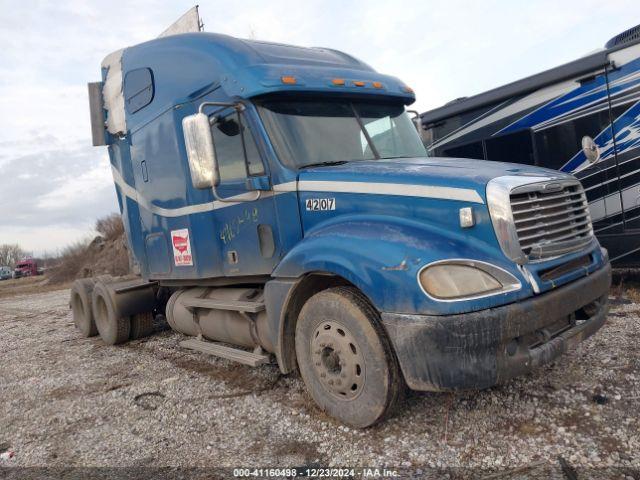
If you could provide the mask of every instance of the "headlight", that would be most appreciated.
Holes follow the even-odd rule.
[[[419,283],[426,294],[435,299],[446,301],[462,300],[503,293],[519,289],[521,285],[517,278],[506,271],[488,263],[470,260],[449,260],[430,264],[419,272]]]

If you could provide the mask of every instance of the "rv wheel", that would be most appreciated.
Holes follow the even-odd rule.
[[[309,299],[300,313],[296,327],[295,341],[298,364],[303,379],[312,397],[323,411],[349,425],[362,428],[372,425],[386,417],[398,402],[404,389],[404,385],[399,368],[388,341],[380,325],[378,313],[356,289],[348,287],[337,287],[320,292]]]

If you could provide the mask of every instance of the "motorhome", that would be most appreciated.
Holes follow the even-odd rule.
[[[420,114],[421,134],[430,155],[444,157],[462,157],[546,167],[574,175],[584,186],[594,230],[601,244],[609,250],[612,264],[623,267],[636,267],[640,265],[640,25],[610,39],[602,49],[564,65],[480,94],[454,100],[441,107]]]

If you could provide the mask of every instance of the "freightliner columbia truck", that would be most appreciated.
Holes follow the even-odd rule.
[[[186,336],[181,346],[255,366],[275,361],[284,374],[299,370],[309,392],[322,410],[356,428],[372,425],[389,415],[407,387],[419,391],[444,391],[489,387],[542,366],[597,331],[605,323],[611,272],[607,254],[594,237],[583,188],[572,175],[539,167],[454,158],[429,158],[405,108],[415,101],[413,90],[396,78],[381,74],[350,55],[327,48],[306,48],[196,32],[166,36],[110,54],[102,63],[102,81],[89,85],[94,144],[107,144],[116,191],[130,249],[140,272],[140,279],[125,280],[102,277],[75,282],[71,302],[75,321],[84,336],[99,333],[106,343],[116,344],[151,333],[153,313],[164,312],[171,327]]]

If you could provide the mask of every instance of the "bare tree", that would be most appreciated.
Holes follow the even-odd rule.
[[[21,260],[26,256],[26,252],[21,249],[18,244],[2,244],[0,247],[0,266],[8,266],[12,268]]]

